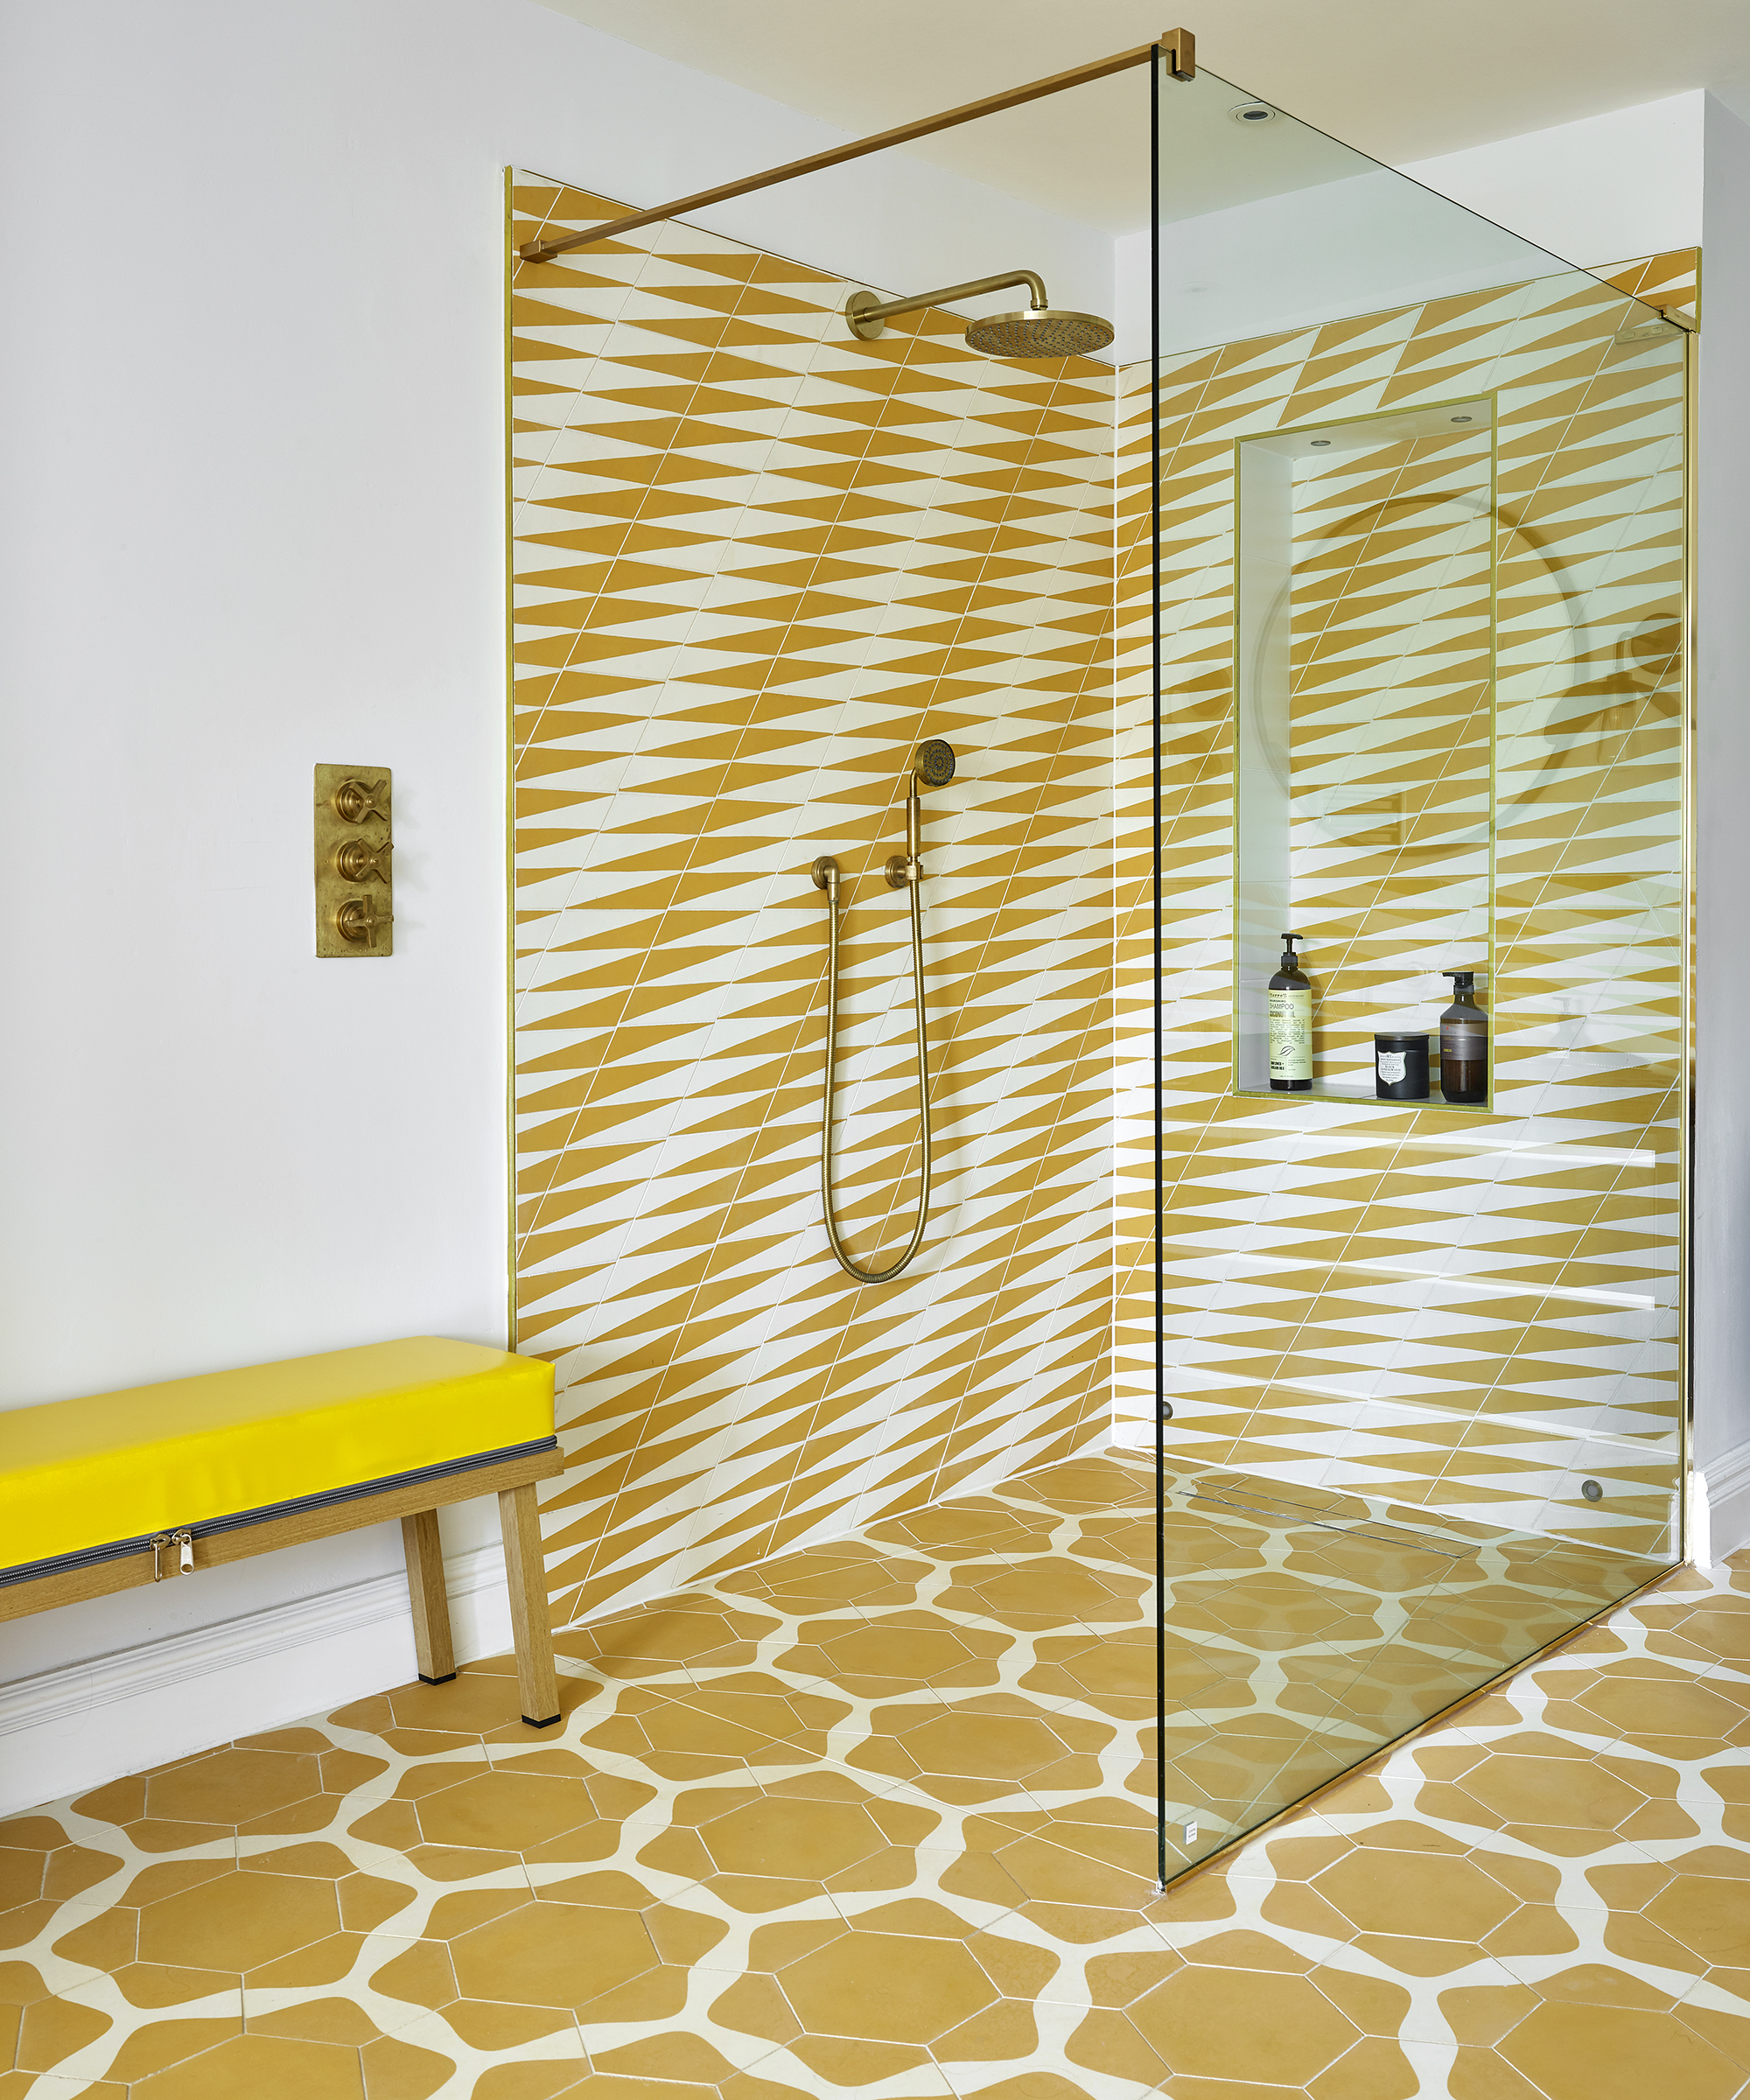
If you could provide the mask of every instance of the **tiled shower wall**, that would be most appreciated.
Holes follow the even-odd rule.
[[[1167,359],[1161,372],[1166,1382],[1171,1456],[1669,1555],[1679,1448],[1677,1367],[1683,1040],[1683,394],[1681,349],[1618,332],[1648,316],[1577,273]],[[1306,910],[1312,962],[1345,958],[1343,995],[1320,1017],[1330,1044],[1376,1026],[1429,1026],[1445,1001],[1439,981],[1373,967],[1367,914],[1382,910],[1400,946],[1406,842],[1440,850],[1439,827],[1418,835],[1414,808],[1494,675],[1492,1114],[1241,1098],[1231,1092],[1234,458],[1236,438],[1493,393],[1498,396],[1494,662],[1486,592],[1448,605],[1381,690],[1380,662],[1401,651],[1405,613],[1452,534],[1451,511],[1396,501],[1404,484],[1356,486],[1350,525],[1326,528],[1322,634],[1299,658],[1296,724],[1398,712],[1397,736],[1381,740],[1380,789],[1410,803],[1323,846],[1322,886]],[[1152,1442],[1153,1348],[1149,1190],[1149,393],[1145,367],[1121,374],[1119,412],[1121,728],[1118,825],[1124,1297],[1118,1333],[1120,1438]],[[1612,281],[1654,304],[1692,305],[1697,259],[1690,252],[1626,266]],[[1424,942],[1436,946],[1477,930],[1444,923],[1424,881]]]
[[[512,301],[517,1347],[555,1361],[570,1470],[545,1505],[556,1620],[668,1589],[1057,1457],[1103,1433],[1110,1396],[1113,372],[1096,362],[1001,363],[970,353],[954,316],[931,310],[860,344],[841,318],[850,283],[676,224],[515,271]],[[908,1234],[918,1170],[906,905],[880,872],[903,842],[903,773],[923,737],[953,744],[960,774],[925,800],[926,920],[936,1179],[927,1252],[896,1284],[859,1288],[830,1259],[818,1197],[828,907],[807,871],[830,851],[848,872],[838,1181],[844,1227],[864,1263],[890,1260]],[[607,201],[528,175],[514,181],[512,242],[616,214]]]

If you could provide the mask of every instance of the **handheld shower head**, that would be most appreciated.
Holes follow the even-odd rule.
[[[919,746],[913,769],[917,779],[922,785],[937,788],[946,785],[955,777],[956,756],[951,747],[942,739],[929,739]]]

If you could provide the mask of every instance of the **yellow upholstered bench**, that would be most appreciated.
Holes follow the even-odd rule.
[[[456,1675],[436,1508],[490,1492],[498,1492],[524,1721],[541,1728],[559,1718],[534,1483],[564,1470],[555,1431],[551,1366],[480,1345],[424,1336],[0,1412],[0,1620],[210,1567],[398,1516],[402,1522],[420,1677],[438,1684]]]

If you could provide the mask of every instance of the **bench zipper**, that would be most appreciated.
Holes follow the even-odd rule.
[[[173,1545],[179,1548],[178,1572],[192,1572],[194,1565],[192,1536],[191,1529],[184,1528],[173,1532],[154,1536],[150,1542],[153,1558],[153,1579],[155,1583],[164,1578],[159,1558],[162,1552]]]

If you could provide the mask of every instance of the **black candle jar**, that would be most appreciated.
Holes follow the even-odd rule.
[[[1426,1100],[1430,1095],[1428,1038],[1426,1033],[1385,1032],[1374,1034],[1376,1098],[1404,1101]]]

